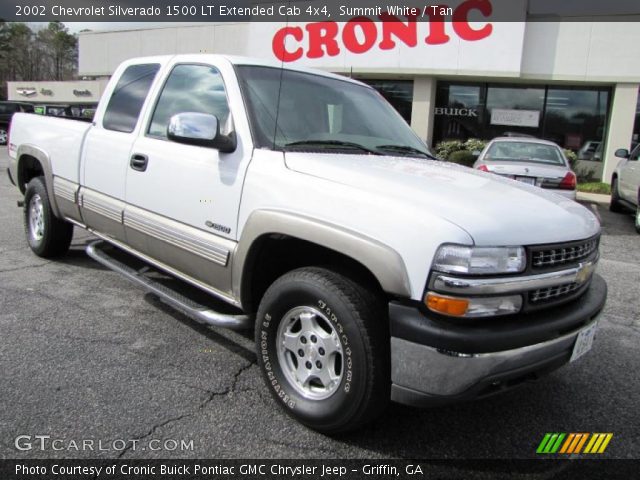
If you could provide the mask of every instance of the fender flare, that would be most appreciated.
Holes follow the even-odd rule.
[[[49,202],[54,215],[60,219],[60,216],[53,189],[53,175],[50,157],[45,151],[33,145],[23,144],[18,147],[16,156],[17,160],[16,167],[16,181],[19,187],[25,183],[20,176],[21,164],[25,156],[32,157],[39,161],[44,172],[45,180]]]
[[[330,249],[354,259],[367,268],[376,278],[385,292],[404,297],[411,297],[411,287],[405,264],[399,253],[390,247],[372,238],[345,228],[305,216],[277,210],[259,210],[252,213],[245,224],[238,244],[234,253],[232,265],[232,290],[236,298],[241,299],[242,280],[250,250],[258,238],[268,234],[276,234],[285,235],[307,241]]]

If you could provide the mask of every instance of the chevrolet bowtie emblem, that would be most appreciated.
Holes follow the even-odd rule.
[[[595,269],[595,264],[592,262],[583,263],[579,264],[575,279],[576,283],[582,284],[589,280]]]

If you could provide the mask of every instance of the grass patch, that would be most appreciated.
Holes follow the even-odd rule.
[[[609,184],[601,182],[591,182],[589,183],[583,183],[577,185],[577,190],[580,192],[611,195],[611,188]]]

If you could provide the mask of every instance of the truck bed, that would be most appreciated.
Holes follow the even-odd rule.
[[[12,120],[9,140],[10,144],[9,152],[12,157],[16,157],[17,151],[10,145],[18,145],[22,146],[29,145],[37,147],[49,155],[53,171],[55,175],[80,184],[80,157],[83,141],[92,124],[84,121],[69,118],[45,116],[27,113],[16,113]]]

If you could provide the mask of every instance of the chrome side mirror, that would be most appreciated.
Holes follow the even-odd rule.
[[[235,151],[237,145],[234,134],[226,135],[221,134],[219,121],[217,117],[209,114],[193,112],[184,112],[172,116],[167,127],[167,138],[172,141],[185,144],[215,148],[224,153],[229,153]]]

